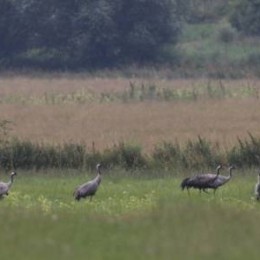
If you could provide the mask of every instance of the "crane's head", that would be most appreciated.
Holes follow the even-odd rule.
[[[217,170],[218,170],[222,169],[223,165],[222,167],[222,164],[221,164],[217,166]]]
[[[99,172],[100,172],[101,164],[102,163],[98,163],[96,166],[96,170]]]
[[[12,172],[11,172],[10,176],[14,176],[18,174],[14,171]]]

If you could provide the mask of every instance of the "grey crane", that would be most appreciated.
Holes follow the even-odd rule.
[[[7,195],[10,193],[8,193],[13,183],[14,177],[16,174],[17,176],[16,172],[11,172],[10,176],[10,180],[6,183],[4,182],[0,182],[0,198],[2,198],[5,196],[3,195]]]
[[[209,183],[207,188],[215,190],[214,191],[214,195],[216,191],[219,187],[220,187],[227,183],[232,177],[232,170],[236,168],[234,165],[232,165],[227,169],[229,170],[229,174],[228,176],[220,175],[216,178],[213,182]]]
[[[75,199],[79,201],[82,198],[90,197],[90,200],[92,200],[92,198],[95,194],[96,193],[101,182],[101,172],[100,170],[101,164],[97,164],[96,166],[97,176],[92,180],[77,187],[73,194]]]
[[[259,200],[260,198],[260,169],[257,177],[257,182],[255,186],[255,196],[256,200]]]
[[[216,179],[219,175],[220,171],[221,168],[222,170],[222,165],[218,165],[216,169],[216,173],[210,173],[198,174],[194,176],[187,178],[186,178],[182,181],[181,186],[181,187],[183,191],[186,187],[189,193],[189,189],[192,188],[199,189],[200,191],[200,193],[202,189],[205,193],[210,183],[211,183],[216,180]]]

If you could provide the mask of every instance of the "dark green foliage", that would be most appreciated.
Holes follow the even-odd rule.
[[[232,42],[233,41],[234,41],[236,33],[234,29],[229,26],[225,26],[221,28],[220,28],[218,32],[218,39],[219,41],[227,44]]]
[[[145,167],[146,163],[147,163],[145,158],[144,157],[141,152],[141,148],[140,146],[128,144],[121,143],[118,145],[116,145],[111,149],[105,151],[105,159],[107,160],[109,165],[112,166],[117,164],[126,169],[132,169],[141,168]]]
[[[141,152],[141,148],[139,146],[131,145],[127,145],[123,143],[116,145],[112,148],[106,150],[102,153],[92,150],[88,151],[85,145],[81,144],[67,144],[59,145],[39,144],[35,144],[29,141],[22,141],[16,139],[8,141],[8,145],[0,145],[0,167],[7,170],[11,168],[34,169],[58,168],[60,169],[67,168],[71,169],[94,168],[97,162],[101,162],[106,167],[112,167],[119,166],[127,170],[141,168],[145,167],[147,162]]]
[[[13,1],[7,0],[0,0],[0,62],[9,62],[14,56],[16,54],[25,49],[26,43],[26,38],[27,34],[24,26],[24,22],[21,18],[19,14],[19,10],[18,6],[13,3]]]
[[[226,14],[227,14],[230,8],[229,3],[229,1],[223,0],[217,0],[219,1],[211,0],[185,0],[187,1],[183,1],[186,5],[186,20],[190,23],[214,22],[222,17]]]
[[[174,1],[166,0],[162,1],[156,0],[116,0],[110,1],[101,0],[97,1],[88,1],[84,4],[82,4],[74,24],[71,46],[73,56],[78,58],[83,65],[92,66],[110,66],[116,63],[146,63],[156,60],[165,44],[169,43],[173,44],[176,43],[180,30],[180,17],[174,13],[175,9]]]
[[[179,5],[177,0],[90,0],[83,1],[67,0],[45,0],[0,0],[0,58],[6,59],[17,52],[13,65],[20,66],[29,66],[53,69],[54,68],[71,68],[76,69],[84,67],[92,68],[113,66],[128,63],[142,64],[157,61],[167,44],[176,44],[181,26],[181,15],[177,10]]]
[[[129,0],[125,1],[122,1],[121,9],[117,17],[117,23],[119,27],[121,46],[120,52],[126,61],[131,60],[143,63],[149,61],[154,60],[160,52],[161,46],[167,43],[176,43],[178,35],[180,31],[180,16],[175,14],[176,10],[175,1],[167,0],[162,1],[154,0]]]
[[[188,141],[186,145],[182,149],[178,143],[173,144],[164,142],[161,146],[156,146],[152,155],[155,167],[159,166],[160,167],[166,169],[174,168],[178,168],[199,169],[203,167],[214,167],[221,162],[221,156],[219,150],[219,148],[217,144],[214,146],[206,140],[199,136],[197,141]]]
[[[76,144],[70,143],[61,145],[39,144],[28,141],[23,141],[16,139],[10,139],[6,136],[2,136],[0,140],[0,167],[5,170],[16,169],[34,169],[38,170],[51,168],[64,169],[94,169],[97,162],[101,162],[104,168],[109,168],[119,167],[127,170],[146,169],[150,170],[155,169],[161,169],[165,170],[176,169],[184,169],[199,170],[203,168],[215,168],[218,164],[223,163],[234,164],[239,167],[259,167],[260,163],[260,140],[249,133],[249,140],[243,140],[238,139],[238,144],[225,152],[219,148],[218,143],[211,143],[199,136],[197,140],[189,141],[182,147],[177,143],[163,142],[162,144],[155,147],[150,156],[144,155],[140,146],[136,145],[121,143],[103,151],[104,152],[96,151],[94,145],[90,150],[83,144]]]
[[[259,167],[260,165],[260,139],[255,138],[252,134],[249,133],[249,140],[242,140],[238,139],[238,146],[233,147],[228,153],[227,157],[229,161],[241,167],[246,167],[244,166],[251,167],[255,166]]]
[[[259,36],[260,34],[260,1],[258,0],[239,0],[235,2],[236,4],[234,8],[233,12],[230,18],[231,23],[237,30],[242,32],[247,35],[252,35]]]
[[[188,168],[193,168],[198,169],[203,166],[210,166],[212,167],[218,163],[216,161],[218,158],[212,146],[208,141],[204,139],[199,136],[197,141],[188,141],[185,148],[183,152],[186,164]]]
[[[184,157],[183,156],[181,149],[178,143],[174,144],[167,142],[163,142],[161,145],[155,146],[152,156],[154,163],[155,167],[159,167],[165,169],[169,169],[173,167],[177,167],[178,168],[183,166],[187,166],[187,164]]]

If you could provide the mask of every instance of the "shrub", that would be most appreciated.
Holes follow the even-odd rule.
[[[231,27],[227,25],[223,26],[225,27],[220,28],[217,34],[217,37],[219,41],[225,43],[229,43],[233,41],[235,39],[236,33],[234,29],[234,28]]]
[[[260,160],[260,139],[255,138],[252,134],[249,133],[249,140],[242,140],[238,139],[238,145],[234,147],[228,152],[227,157],[228,161],[229,161],[241,167],[247,167],[258,166],[259,168]]]

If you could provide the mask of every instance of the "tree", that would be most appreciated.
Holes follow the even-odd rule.
[[[74,25],[74,30],[73,43],[77,45],[71,49],[75,50],[77,54],[73,56],[81,57],[81,61],[86,63],[91,66],[106,66],[114,64],[131,62],[140,63],[155,61],[158,57],[166,44],[176,44],[180,30],[180,17],[177,12],[178,6],[176,1],[170,0],[87,0],[81,9],[77,21]]]
[[[76,58],[79,63],[84,66],[110,66],[115,60],[117,55],[116,51],[118,38],[117,25],[115,22],[114,17],[117,10],[116,1],[96,0],[90,0],[86,1],[82,1],[81,6],[79,9],[79,13],[74,17],[73,24],[73,31],[70,43],[70,49],[71,51],[70,56]]]
[[[260,0],[238,0],[235,5],[234,10],[230,18],[230,21],[233,27],[247,35],[258,36],[260,35]]]
[[[24,51],[19,57],[19,63],[26,62],[50,68],[79,67],[108,67],[128,63],[135,63],[142,64],[157,61],[165,47],[169,45],[173,46],[177,42],[181,27],[181,16],[180,11],[184,7],[181,0],[43,0],[0,0],[0,56],[5,57]]]
[[[11,0],[0,0],[0,55],[0,59],[5,60],[5,61],[10,59],[16,54],[20,52],[25,48],[26,44],[26,35],[23,22],[20,18],[19,13],[16,7]]]
[[[29,40],[31,47],[46,48],[62,48],[67,45],[72,33],[71,22],[73,16],[78,10],[78,6],[77,1],[73,0],[44,0],[46,1],[38,0],[17,0],[16,6],[19,6],[20,14],[26,26],[27,31],[30,35]]]
[[[180,17],[177,13],[178,7],[175,1],[169,0],[124,0],[121,9],[116,18],[116,23],[118,24],[119,38],[120,38],[121,56],[128,60],[142,63],[156,60],[161,51],[163,46],[167,44],[176,44],[180,30]]]

